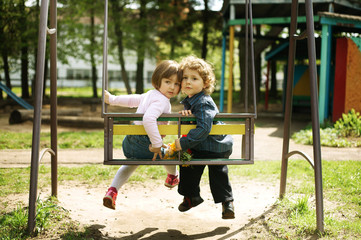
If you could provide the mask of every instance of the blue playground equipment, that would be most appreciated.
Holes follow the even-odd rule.
[[[19,97],[13,92],[11,91],[12,90],[0,82],[0,89],[1,89],[9,96],[13,99],[20,105],[26,109],[27,109],[31,110],[35,108],[34,107],[28,103],[23,99]]]

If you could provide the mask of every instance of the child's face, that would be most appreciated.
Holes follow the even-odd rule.
[[[182,85],[182,92],[183,92],[189,96],[187,97],[191,97],[198,93],[202,91],[206,86],[198,71],[187,68],[185,68],[183,72]]]
[[[158,90],[169,99],[176,96],[179,93],[180,89],[180,82],[179,82],[176,74],[175,74],[168,78],[162,78],[160,87]]]

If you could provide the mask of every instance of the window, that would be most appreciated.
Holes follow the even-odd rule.
[[[91,71],[88,69],[67,69],[66,78],[70,80],[80,80],[84,79],[85,80],[89,80],[91,77]]]

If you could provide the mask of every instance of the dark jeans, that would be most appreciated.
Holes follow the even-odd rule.
[[[228,201],[233,201],[233,197],[231,185],[228,176],[228,169],[227,165],[207,165],[209,172],[209,182],[212,195],[215,203],[218,203]],[[178,191],[181,195],[189,197],[195,197],[200,196],[200,181],[206,165],[191,165],[188,167],[184,167],[180,166],[180,182],[178,187]],[[231,155],[232,151],[230,151],[220,153],[203,151],[197,151],[192,149],[193,158],[200,159],[206,159],[227,158]]]

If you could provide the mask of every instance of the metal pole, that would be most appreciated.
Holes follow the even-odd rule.
[[[319,120],[318,109],[318,101],[317,76],[316,57],[316,53],[314,31],[313,9],[311,0],[305,0],[306,14],[306,19],[308,40],[308,46],[309,68],[310,69],[309,74],[310,79],[311,101],[312,124],[313,144],[314,166],[315,181],[316,209],[317,225],[317,229],[322,232],[324,231],[323,206],[322,174],[321,157]]]
[[[224,88],[225,74],[225,70],[226,46],[226,33],[223,33],[222,42],[222,64],[221,81],[220,98],[220,112],[223,112],[224,104]]]
[[[40,138],[41,118],[41,114],[43,94],[44,72],[45,61],[46,41],[46,32],[48,16],[49,4],[49,0],[41,0],[40,18],[39,27],[38,41],[37,64],[36,73],[35,92],[34,113],[32,143],[31,169],[30,176],[29,206],[28,225],[28,231],[31,232],[34,230],[35,224],[35,213],[36,207],[37,187],[38,178],[39,152]]]
[[[287,79],[286,100],[285,105],[284,128],[283,139],[282,162],[281,170],[280,193],[280,198],[283,198],[286,190],[286,182],[287,174],[288,160],[287,156],[289,149],[290,127],[291,122],[292,108],[293,83],[294,73],[294,64],[296,45],[296,41],[295,36],[297,27],[298,5],[298,0],[292,0],[291,17],[291,21],[289,33],[289,51],[288,58],[287,75]]]
[[[252,6],[252,1],[250,0],[249,6],[250,28],[250,46],[251,56],[252,70],[251,74],[253,86],[253,98],[254,112],[256,115],[257,117],[257,111],[256,96],[256,92],[255,77],[255,73],[254,58],[255,60],[254,53],[254,49],[253,30],[253,25]]]
[[[104,116],[104,113],[108,112],[107,111],[107,106],[104,101],[104,90],[108,90],[108,82],[107,61],[108,53],[107,49],[108,27],[108,0],[105,0],[104,11],[104,22],[103,43],[103,58],[102,79],[102,117],[104,117],[104,162],[112,159],[112,153],[113,149],[111,144],[113,144],[112,139],[112,134],[114,133],[109,134],[110,121],[113,121],[108,116]],[[110,125],[113,126],[113,124]]]
[[[50,77],[51,87],[50,91],[51,91],[50,97],[51,115],[51,148],[55,154],[51,156],[51,174],[52,192],[52,196],[57,197],[57,163],[58,158],[57,149],[57,31],[50,35]],[[50,0],[50,29],[57,29],[57,0]]]
[[[230,34],[229,41],[229,72],[228,91],[227,110],[228,113],[232,113],[232,109],[233,83],[233,67],[234,41],[234,27],[233,25],[229,27]]]
[[[249,59],[249,49],[248,51],[249,43],[249,21],[248,23],[249,15],[249,10],[248,6],[249,4],[248,0],[246,0],[245,3],[245,76],[244,82],[245,81],[244,87],[245,85],[244,94],[245,97],[244,102],[244,108],[246,113],[248,113],[248,88],[249,74],[248,76],[249,68],[249,63],[248,65]]]
[[[103,42],[103,59],[102,78],[102,117],[103,117],[105,112],[107,112],[107,105],[105,105],[104,100],[104,90],[108,90],[108,77],[107,66],[108,50],[107,52],[108,46],[108,0],[105,0],[104,13],[104,23]]]

